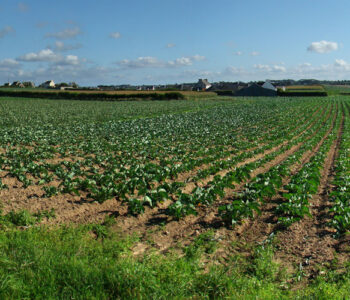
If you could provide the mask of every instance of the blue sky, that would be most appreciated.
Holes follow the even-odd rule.
[[[94,1],[90,0],[30,1],[0,0],[0,84],[9,80],[31,80],[37,83],[51,79],[57,82],[75,81],[83,85],[112,84],[155,84],[193,82],[200,78],[207,78],[211,81],[242,81],[286,78],[350,79],[350,47],[349,22],[350,0],[327,1],[297,0],[292,1],[262,0],[249,1],[227,0],[210,1],[204,0],[143,0],[106,0]]]

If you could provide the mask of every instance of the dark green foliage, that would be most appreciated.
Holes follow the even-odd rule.
[[[0,90],[0,97],[18,97],[25,98],[58,99],[77,100],[81,100],[88,101],[86,100],[97,101],[113,101],[136,100],[178,100],[185,99],[184,95],[178,92],[154,93],[139,93],[121,94],[117,93],[113,94],[103,93],[90,93],[68,92],[46,92],[24,91],[20,91]]]
[[[234,96],[234,92],[231,90],[224,90],[222,91],[215,91],[215,93],[219,96]]]
[[[296,91],[287,91],[289,90],[283,91],[279,89],[278,92],[278,96],[285,97],[327,97],[328,95],[326,91],[302,91],[304,90]]]

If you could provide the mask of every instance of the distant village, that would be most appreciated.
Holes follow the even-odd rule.
[[[46,81],[38,86],[37,85],[38,88],[51,89],[59,89],[63,90],[68,89],[76,89],[80,87],[74,82],[68,83],[61,83],[57,84],[52,80],[48,80],[50,81]],[[34,82],[30,81],[23,82],[17,81],[11,82],[13,83],[8,82],[3,85],[3,87],[20,88],[36,88],[36,86]]]
[[[285,86],[295,86],[328,85],[350,85],[350,80],[333,81],[309,79],[294,80],[290,79],[258,81],[246,82],[225,82],[223,81],[210,83],[207,79],[198,79],[198,81],[193,83],[189,83],[158,85],[131,85],[127,84],[115,85],[99,85],[95,87],[80,87],[76,82],[64,83],[56,83],[52,80],[48,80],[37,86],[33,82],[29,81],[24,82],[16,81],[11,83],[7,82],[2,86],[9,88],[33,88],[67,90],[85,90],[108,91],[126,91],[130,90],[145,91],[182,91],[213,92],[229,92],[232,94],[239,96],[276,96],[278,90],[285,90]]]

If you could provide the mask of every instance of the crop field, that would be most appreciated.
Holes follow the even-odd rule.
[[[314,98],[226,98],[214,97],[210,99],[142,102],[107,102],[0,98],[0,192],[1,212],[0,223],[3,236],[0,240],[0,296],[14,295],[29,298],[39,294],[43,297],[74,298],[206,298],[307,297],[326,298],[335,293],[341,298],[349,294],[350,220],[350,102],[346,96]]]
[[[295,90],[293,91],[302,90],[319,90],[323,91],[324,90],[324,86],[320,85],[292,85],[290,86],[285,86],[286,90]]]

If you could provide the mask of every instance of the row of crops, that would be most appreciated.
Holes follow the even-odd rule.
[[[214,208],[222,220],[232,225],[247,217],[254,217],[269,199],[282,195],[283,201],[274,209],[280,226],[286,227],[310,214],[310,204],[319,187],[325,161],[332,146],[336,143],[340,149],[336,165],[335,188],[331,193],[334,204],[331,213],[333,217],[332,224],[341,234],[350,228],[350,212],[347,201],[350,182],[349,171],[349,106],[345,98],[272,99],[262,98],[246,100],[214,100],[159,102],[144,103],[140,102],[120,103],[81,102],[37,100],[2,99],[0,109],[0,188],[4,190],[14,188],[7,184],[7,178],[15,178],[19,183],[19,190],[37,186],[39,196],[53,202],[58,195],[79,196],[88,201],[101,203],[114,199],[127,206],[129,214],[136,216],[156,207],[161,203],[167,203],[166,213],[176,219],[198,214],[206,207]]]

